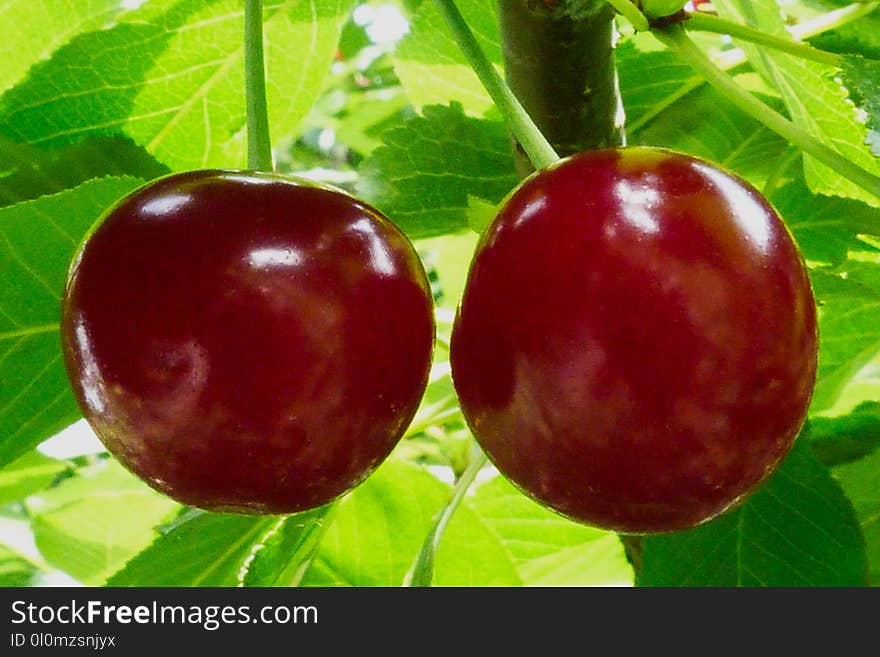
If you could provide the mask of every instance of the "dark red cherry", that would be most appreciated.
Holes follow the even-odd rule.
[[[584,153],[534,175],[512,193],[478,245],[452,335],[451,369],[464,414],[476,438],[502,474],[535,499],[579,521],[624,532],[645,533],[689,528],[721,513],[759,485],[787,453],[804,420],[814,383],[817,354],[816,307],[804,263],[780,218],[763,197],[747,183],[707,162],[663,150],[637,147]]]
[[[74,260],[63,304],[62,337],[69,377],[86,418],[107,447],[127,467],[157,489],[184,503],[211,510],[287,513],[322,505],[357,485],[390,453],[411,421],[427,384],[434,338],[432,299],[424,268],[408,239],[380,213],[342,192],[269,174],[225,171],[199,171],[170,176],[141,188],[110,210]]]

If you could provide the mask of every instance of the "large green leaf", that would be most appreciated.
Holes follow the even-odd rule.
[[[243,4],[238,0],[157,0],[146,5],[143,10],[126,14],[115,27],[80,35],[58,50],[50,60],[33,68],[27,80],[0,98],[0,133],[18,142],[50,146],[64,144],[84,135],[124,132],[173,169],[244,165],[244,119]],[[268,0],[265,4],[267,87],[271,128],[276,139],[293,133],[321,90],[343,22],[354,0]]]
[[[410,32],[402,41],[395,54],[395,69],[411,102],[418,108],[432,104],[445,104],[457,100],[469,114],[481,116],[494,105],[459,49],[434,2],[422,2],[411,20]],[[456,4],[476,37],[477,41],[490,61],[499,67],[503,64],[495,5],[492,0],[459,0]]]
[[[618,65],[619,86],[626,114],[626,124],[629,135],[635,135],[654,119],[690,93],[703,85],[703,79],[685,62],[670,50],[658,50],[656,41],[631,38],[620,44],[615,54]]]
[[[304,586],[381,586],[400,585],[422,546],[435,514],[443,508],[450,498],[451,488],[420,467],[391,459],[339,504],[334,522],[327,530],[314,562],[303,581]],[[440,586],[516,585],[520,583],[508,553],[482,521],[465,503],[457,510],[445,532],[434,562],[434,584]]]
[[[880,175],[880,166],[865,145],[866,127],[847,98],[847,92],[834,78],[838,72],[835,68],[750,44],[740,44],[754,67],[772,85],[778,89],[793,121],[819,140],[869,171]],[[781,38],[790,38],[775,0],[716,0],[713,4],[721,16],[737,22],[746,24]],[[880,200],[809,156],[804,157],[804,166],[808,185],[814,192],[835,196],[844,196],[861,200],[874,205],[880,204]]]
[[[106,582],[108,586],[237,586],[240,582],[244,566],[263,537],[277,530],[280,519],[276,517],[229,514],[201,513],[175,527],[166,534],[160,536],[146,549],[132,559]]]
[[[59,335],[60,298],[65,284],[69,264],[82,236],[107,207],[144,181],[130,177],[112,177],[91,181],[71,190],[0,209],[0,467],[25,453],[43,439],[75,421],[80,415],[70,390],[62,359]]]
[[[85,584],[99,584],[135,554],[148,545],[153,537],[153,527],[168,517],[178,505],[154,491],[113,461],[108,461],[95,468],[80,471],[78,475],[28,500],[28,507],[33,517],[32,527],[37,545],[47,562]]]
[[[847,261],[840,272],[824,270],[811,270],[811,278],[819,306],[819,332],[820,338],[818,375],[811,406],[812,413],[829,408],[833,405],[850,379],[880,351],[880,266],[871,263]]]
[[[771,200],[792,232],[805,258],[818,263],[839,264],[847,259],[850,251],[877,251],[877,249],[858,236],[863,235],[880,235],[880,210],[854,200],[815,195],[808,190],[801,176],[772,193]]]
[[[840,483],[844,491],[853,504],[865,538],[869,567],[869,578],[872,586],[880,586],[880,449],[866,458],[834,468],[833,472],[835,477]]]
[[[528,498],[501,477],[497,477],[477,487],[470,505],[511,554],[523,584],[534,586],[591,586],[628,585],[632,583],[633,574],[617,535],[567,520]]]
[[[844,58],[842,67],[843,81],[850,91],[852,100],[867,113],[866,123],[869,129],[868,141],[872,146],[872,152],[876,155],[880,155],[880,145],[878,145],[878,130],[880,130],[880,61],[868,60],[856,55],[849,55]]]
[[[310,560],[326,508],[290,516],[270,516],[191,512],[155,539],[149,547],[131,560],[106,583],[110,586],[225,586],[250,585],[257,586],[296,584]]]
[[[875,59],[880,59],[880,12],[875,11],[869,14],[811,38],[810,42],[820,49],[843,53],[857,53]],[[846,0],[808,0],[807,4],[814,6],[821,12],[829,12],[849,4]]]
[[[149,181],[168,172],[168,168],[159,163],[142,148],[126,137],[119,135],[104,136],[89,136],[57,148],[43,148],[15,142],[7,138],[0,137],[0,207],[73,188],[90,179],[111,176],[132,176]]]
[[[0,69],[0,93],[9,88],[23,76],[31,65],[50,56],[54,50],[78,33],[98,28],[110,21],[121,8],[120,0],[7,0],[0,5],[0,24],[6,26],[7,38],[0,40],[0,60],[4,63]]]
[[[323,507],[281,519],[268,534],[264,536],[258,549],[254,551],[252,560],[246,563],[241,580],[244,586],[290,586],[299,584],[314,555],[326,526],[332,522],[333,510],[329,507]]]
[[[463,230],[468,227],[467,213],[470,196],[497,203],[519,182],[514,170],[510,145],[504,125],[499,122],[466,117],[460,104],[454,103],[450,106],[429,106],[424,108],[424,115],[402,121],[382,134],[384,145],[376,149],[362,165],[358,191],[366,200],[376,206],[394,221],[412,238],[421,238]]]
[[[788,144],[751,117],[747,116],[721,97],[711,88],[701,87],[682,98],[658,115],[637,133],[634,141],[643,144],[660,146],[687,153],[706,159],[736,172],[754,184],[761,185],[776,171]]]
[[[814,459],[806,441],[799,441],[775,474],[738,508],[707,524],[689,531],[649,537],[644,540],[643,564],[636,583],[642,586],[859,586],[865,584],[867,571],[864,540],[852,506],[826,468]]]

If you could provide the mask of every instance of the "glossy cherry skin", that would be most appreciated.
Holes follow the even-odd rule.
[[[423,266],[408,239],[377,211],[341,192],[269,174],[226,171],[198,171],[166,177],[139,189],[111,210],[84,243],[73,264],[63,303],[62,340],[69,377],[84,415],[111,453],[149,484],[181,502],[206,509],[285,514],[322,505],[357,485],[390,453],[411,421],[427,385],[434,340],[432,297]]]
[[[668,531],[695,526],[728,509],[765,479],[787,452],[804,420],[815,378],[817,351],[816,307],[804,263],[779,216],[752,186],[704,161],[658,149],[633,147],[584,153],[534,175],[513,192],[479,242],[452,334],[452,375],[468,425],[498,470],[526,493],[563,514],[589,524],[632,534]]]

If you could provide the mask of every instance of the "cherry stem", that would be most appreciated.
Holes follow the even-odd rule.
[[[726,35],[753,43],[766,46],[804,59],[834,66],[840,66],[843,59],[842,55],[817,49],[807,44],[788,38],[782,38],[709,14],[697,12],[689,13],[682,25],[685,29]]]
[[[447,23],[457,44],[489,95],[505,118],[509,127],[536,169],[542,169],[555,163],[560,159],[557,153],[535,124],[506,83],[485,55],[471,30],[453,0],[435,0],[437,7]]]
[[[248,156],[248,169],[260,171],[273,171],[273,165],[267,106],[264,65],[263,34],[263,0],[245,0],[245,74]]]
[[[823,164],[880,199],[880,178],[869,172],[820,141],[815,137],[778,113],[736,83],[732,77],[712,62],[709,58],[687,35],[679,24],[662,29],[655,29],[651,32],[659,41],[679,55],[703,76],[706,82],[737,107]]]
[[[650,24],[647,18],[636,5],[628,0],[607,0],[608,4],[614,7],[615,10],[629,21],[637,31],[644,32],[650,30]]]
[[[487,462],[487,457],[475,447],[470,462],[456,482],[451,500],[436,517],[433,526],[427,535],[421,549],[414,562],[404,579],[403,587],[428,587],[432,585],[434,573],[434,558],[445,530],[454,513],[459,506],[467,491],[475,480],[477,475]]]

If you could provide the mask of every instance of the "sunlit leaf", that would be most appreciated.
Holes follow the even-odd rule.
[[[141,184],[141,180],[129,177],[96,179],[71,190],[0,209],[0,467],[32,449],[39,442],[77,420],[80,414],[71,392],[62,359],[59,332],[60,302],[70,262],[81,238],[92,224],[112,203]]]

